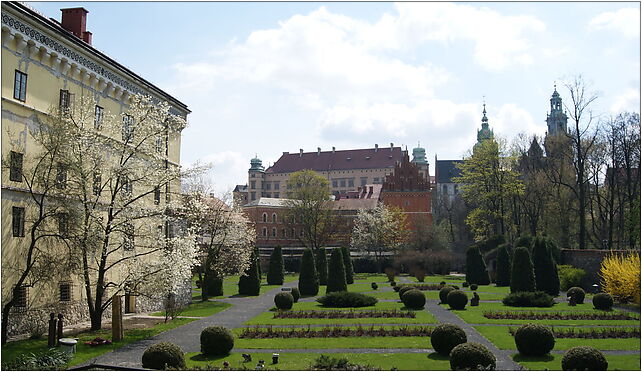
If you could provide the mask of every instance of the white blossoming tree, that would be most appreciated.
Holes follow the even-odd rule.
[[[374,254],[378,262],[381,262],[384,252],[396,252],[407,240],[409,232],[406,219],[401,210],[394,207],[388,207],[380,203],[376,208],[360,210],[354,223],[351,241],[351,249]]]

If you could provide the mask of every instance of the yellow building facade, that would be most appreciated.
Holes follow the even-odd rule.
[[[30,129],[50,115],[52,108],[71,105],[81,97],[91,97],[96,103],[96,115],[120,115],[127,112],[132,97],[137,94],[151,96],[153,100],[167,102],[170,106],[170,113],[186,120],[189,111],[187,106],[98,50],[91,45],[91,32],[86,31],[87,11],[81,8],[64,9],[61,23],[51,20],[22,4],[13,2],[2,2],[2,33],[2,255],[2,305],[11,297],[16,277],[21,271],[29,224],[34,212],[31,196],[25,182],[20,176],[23,167],[28,168],[29,155],[40,150],[30,135]],[[9,330],[10,335],[33,331],[30,318],[48,319],[48,312],[64,313],[68,324],[87,319],[87,304],[84,289],[78,278],[71,275],[42,283],[30,281],[21,290],[21,301],[13,308]],[[180,167],[181,128],[170,128],[163,142],[165,159],[171,167]],[[133,297],[128,299],[126,311],[157,309],[160,304],[146,303]],[[162,192],[167,194],[180,192],[180,182],[175,180]],[[148,197],[152,203],[154,195]]]

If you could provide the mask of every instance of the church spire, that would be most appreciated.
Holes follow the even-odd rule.
[[[483,109],[482,123],[482,127],[477,133],[477,144],[474,146],[477,146],[483,142],[484,140],[491,139],[494,137],[493,131],[489,128],[488,120],[487,115],[485,99],[484,98]]]
[[[546,120],[547,122],[548,135],[554,135],[566,132],[567,128],[567,115],[563,112],[562,99],[560,95],[556,89],[556,85],[554,82],[554,91],[550,99],[550,112],[548,115]]]

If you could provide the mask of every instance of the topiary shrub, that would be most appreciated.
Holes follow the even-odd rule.
[[[354,270],[351,257],[350,256],[350,252],[348,248],[344,246],[345,247],[341,247],[342,255],[344,263],[346,282],[348,284],[353,284],[354,282]]]
[[[555,303],[554,298],[548,294],[544,292],[540,291],[534,292],[515,292],[508,295],[502,300],[503,304],[507,306],[520,307],[552,307]]]
[[[434,328],[431,334],[431,340],[432,348],[438,353],[444,355],[449,355],[451,351],[454,347],[467,341],[467,336],[462,328],[453,324],[441,324]]]
[[[503,244],[498,247],[497,256],[497,260],[496,279],[495,281],[497,286],[509,286],[511,279],[511,258],[509,252],[509,244]]]
[[[475,246],[471,246],[466,252],[466,282],[473,282],[479,284],[486,285],[490,284],[490,279],[487,268],[479,249]]]
[[[535,291],[535,278],[532,263],[528,249],[523,247],[516,248],[513,256],[510,289],[511,292],[531,292]]]
[[[446,282],[445,281],[441,281],[439,284],[442,286],[445,286],[446,284]]]
[[[612,297],[610,294],[601,292],[603,293],[599,293],[594,296],[592,301],[595,308],[599,310],[611,310],[612,307],[614,302]]]
[[[515,243],[515,247],[522,247],[526,248],[530,251],[532,247],[533,237],[534,236],[528,235],[523,235],[517,239]]]
[[[345,270],[343,256],[340,248],[334,248],[332,251],[328,268],[328,273],[326,293],[347,291],[347,286],[345,274]]]
[[[450,353],[450,365],[452,370],[494,370],[496,367],[496,358],[484,345],[477,343],[467,342],[455,346]]]
[[[583,304],[584,302],[585,296],[585,292],[582,288],[578,287],[571,287],[567,292],[567,296],[573,298],[576,304]]]
[[[390,282],[390,285],[394,288],[397,284],[395,281],[391,281],[393,282]]]
[[[563,291],[568,291],[572,287],[580,287],[582,280],[586,275],[586,271],[582,269],[574,267],[570,265],[558,265],[558,272],[560,283],[560,289]]]
[[[201,353],[205,355],[211,355],[215,356],[222,355],[227,355],[234,346],[234,336],[227,328],[218,326],[210,326],[202,330],[200,337]]]
[[[288,292],[280,292],[275,295],[274,300],[276,307],[280,310],[288,310],[292,309],[294,301],[294,297]]]
[[[240,276],[238,284],[239,291],[238,293],[242,295],[257,296],[260,294],[261,279],[260,278],[258,256],[254,253],[252,253],[250,261],[250,265],[242,275]]]
[[[398,290],[400,300],[402,300],[403,294],[408,291],[414,289],[415,289],[415,287],[408,285],[404,285],[399,288],[399,292]]]
[[[395,285],[393,288],[393,289],[395,292],[399,292],[399,291],[401,287],[402,286]]]
[[[396,271],[393,267],[387,267],[384,269],[384,273],[385,273],[387,277],[389,282],[393,282],[395,281]]]
[[[351,307],[361,307],[372,306],[376,304],[378,300],[376,298],[359,293],[353,292],[331,292],[317,299],[317,302],[321,303],[323,307],[336,307],[340,308]]]
[[[410,290],[405,292],[403,296],[402,295],[402,300],[404,304],[407,308],[414,309],[419,309],[423,308],[426,302],[426,298],[423,292],[415,289]]]
[[[219,296],[223,296],[223,278],[219,277],[211,270],[206,270],[204,275],[202,287],[202,299],[206,300],[210,297]]]
[[[371,287],[373,290],[377,290],[378,288],[378,284],[374,282],[372,284],[371,282]]]
[[[293,297],[294,302],[296,303],[300,297],[300,292],[298,288],[297,287],[293,287],[292,289],[291,287],[291,292],[290,292]]]
[[[576,346],[567,350],[562,359],[562,369],[566,371],[574,370],[577,371],[606,371],[608,368],[608,362],[602,353],[598,350],[592,347],[586,346]]]
[[[478,285],[476,284],[471,284],[470,287],[471,290],[474,291],[478,289]]]
[[[447,303],[447,299],[448,293],[455,289],[451,286],[444,286],[444,287],[440,289],[439,294],[440,302],[441,304],[445,304]]]
[[[542,356],[548,354],[553,348],[555,344],[555,338],[550,328],[539,324],[525,324],[516,330],[514,337],[515,343],[518,350],[522,355],[529,356]]]
[[[308,296],[314,296],[318,294],[319,288],[319,282],[313,255],[311,250],[309,248],[304,251],[302,256],[301,263],[298,286],[301,295]]]
[[[326,252],[325,248],[319,248],[316,253],[316,258],[315,262],[318,275],[319,285],[327,285],[328,271],[328,266],[327,261]]]
[[[469,283],[465,281],[462,283],[462,287],[466,288],[469,287]]]
[[[533,265],[537,290],[542,291],[554,296],[558,296],[560,286],[557,268],[551,253],[547,245],[546,239],[542,237],[536,237],[533,243],[532,253]]]
[[[468,298],[465,292],[458,290],[453,290],[448,293],[447,298],[447,302],[451,309],[458,310],[463,310],[468,302]]]
[[[283,261],[282,250],[280,246],[275,247],[270,256],[269,269],[267,275],[267,283],[270,285],[282,285],[284,281],[284,265]]]
[[[164,370],[168,367],[178,369],[185,369],[185,359],[183,350],[178,346],[172,343],[166,342],[161,342],[151,346],[145,350],[142,356],[142,364],[143,368],[162,370]]]

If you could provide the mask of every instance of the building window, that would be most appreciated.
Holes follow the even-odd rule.
[[[104,110],[103,107],[96,105],[95,107],[95,111],[94,126],[96,130],[101,130],[102,128],[104,114]]]
[[[365,186],[367,183],[367,177],[362,177],[361,176],[360,181],[361,186]]]
[[[334,179],[332,181],[332,187],[334,188],[338,187],[338,180]]]
[[[160,204],[161,196],[161,192],[159,187],[156,187],[154,190],[154,204],[158,205]]]
[[[264,196],[268,198],[271,198],[272,194],[271,196],[271,193],[264,193]]]
[[[277,237],[277,230],[276,228],[272,228],[272,237]]]
[[[123,246],[124,250],[133,250],[134,248],[134,227],[132,224],[128,223],[123,225]],[[165,233],[169,233],[169,231]]]
[[[122,130],[122,140],[126,142],[133,140],[134,124],[134,120],[132,116],[130,115],[124,115],[122,119],[123,123]]]
[[[68,214],[64,213],[60,213],[57,217],[58,225],[58,231],[60,236],[65,237],[68,235],[68,231],[69,225],[68,221],[69,219]]]
[[[255,189],[256,187],[256,182],[257,181],[254,180],[250,181],[250,187],[251,189]]]
[[[281,182],[277,181],[275,182],[274,183],[274,190],[279,190],[280,188],[280,183]]]
[[[169,183],[165,185],[165,195],[166,203],[169,203],[171,199],[170,187]]]
[[[346,187],[346,181],[345,179],[341,179],[340,182],[340,187]]]
[[[265,227],[263,227],[262,231],[262,235],[263,237],[267,237],[267,228]]]
[[[284,227],[282,230],[282,237],[285,238],[287,237],[286,230]]]
[[[157,135],[155,146],[156,144],[156,152],[159,153],[163,153],[164,151],[165,146],[164,145],[164,140],[163,135],[159,135],[158,137]]]
[[[57,188],[61,189],[65,189],[67,184],[67,166],[64,164],[59,163],[57,166],[56,185]]]
[[[28,288],[25,286],[21,286],[17,288],[18,289],[14,293],[16,301],[14,305],[16,307],[24,308],[27,307],[28,293]]]
[[[27,78],[27,74],[17,70],[15,70],[14,91],[14,99],[24,102],[26,101]]]
[[[443,185],[442,190],[443,188],[443,194],[447,194],[448,192],[448,190],[447,185]]]
[[[355,179],[352,178],[348,179],[348,187],[354,187],[354,180]]]
[[[12,181],[19,182],[23,181],[22,180],[23,154],[12,151],[10,153],[10,180]]]
[[[262,221],[265,223],[266,223],[268,218],[267,213],[263,213],[262,217]]]
[[[277,215],[278,214],[274,213],[272,215],[272,223],[277,223]]]
[[[404,206],[409,206],[410,205],[410,201],[406,200],[404,202]]]
[[[304,231],[302,230],[300,230],[299,236],[302,238],[304,235]]]
[[[279,198],[280,194],[277,192],[275,193],[274,194],[274,198]]]
[[[374,177],[373,179],[373,183],[376,184],[380,183],[380,178],[378,177]]]
[[[254,192],[249,193],[252,195],[250,195],[251,197],[251,201],[256,200],[256,193]]]
[[[294,238],[296,237],[296,233],[295,228],[291,228],[291,237]]]
[[[19,207],[12,207],[12,223],[13,237],[24,237],[24,232],[25,212],[25,208]]]
[[[60,112],[63,114],[68,114],[71,103],[71,95],[68,90],[60,90],[59,104]]]
[[[71,284],[66,282],[64,283],[60,283],[59,288],[59,294],[60,294],[59,298],[60,302],[67,302],[71,301],[71,293],[72,295],[71,288]]]
[[[128,195],[132,195],[133,189],[133,185],[131,180],[127,176],[123,176],[122,179],[122,190],[124,194]]]
[[[100,196],[101,192],[102,186],[101,174],[96,172],[95,172],[93,176],[93,184],[92,186],[93,190],[93,194],[96,196]]]
[[[265,185],[266,185],[265,189],[267,190],[271,190],[271,184],[270,182],[266,182]]]

